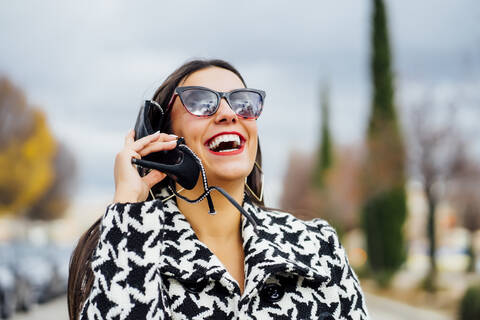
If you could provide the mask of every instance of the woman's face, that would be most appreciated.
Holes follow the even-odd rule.
[[[256,156],[257,146],[257,125],[255,120],[239,118],[230,107],[225,99],[222,99],[216,113],[209,117],[197,117],[189,113],[182,104],[181,100],[177,96],[171,111],[171,116],[173,133],[180,137],[184,137],[187,145],[201,158],[210,184],[227,183],[236,180],[244,180],[252,170]],[[234,89],[244,88],[242,81],[231,71],[217,67],[209,67],[188,75],[178,86],[201,86],[221,92],[228,92]],[[227,142],[240,139],[240,148],[235,147],[236,151],[225,151],[220,147],[226,144],[218,145],[222,141]]]

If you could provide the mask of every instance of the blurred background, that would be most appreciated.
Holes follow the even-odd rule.
[[[264,159],[266,205],[289,210],[304,219],[322,217],[336,227],[364,289],[372,319],[479,319],[480,293],[480,126],[480,4],[475,0],[441,1],[393,1],[367,0],[344,3],[321,1],[256,1],[229,2],[221,1],[109,1],[0,2],[0,317],[18,319],[68,318],[65,294],[70,253],[79,237],[104,211],[114,194],[113,167],[115,154],[122,148],[124,137],[133,125],[140,106],[173,70],[191,58],[218,58],[227,60],[240,70],[249,86],[267,91],[266,105],[258,124]]]

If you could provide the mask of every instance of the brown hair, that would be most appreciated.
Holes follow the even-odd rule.
[[[68,286],[68,306],[69,316],[71,320],[78,320],[82,307],[92,288],[94,277],[91,267],[93,253],[99,241],[101,216],[80,238],[73,252],[70,260]],[[156,91],[153,98],[159,105],[165,107],[168,103],[175,89],[184,78],[196,71],[212,67],[219,67],[230,71],[237,75],[246,87],[246,83],[240,73],[230,64],[222,60],[215,59],[213,60],[192,60],[182,65],[169,76]],[[261,169],[262,161],[260,143],[258,143],[256,158],[256,162],[259,166],[255,166],[247,178],[247,183],[250,188],[256,195],[260,195],[262,188]],[[169,114],[168,113],[161,132],[171,133],[171,126]],[[260,202],[246,187],[246,192],[250,200],[264,208],[263,198]],[[152,188],[154,193],[158,192],[168,182],[165,178],[162,182]]]

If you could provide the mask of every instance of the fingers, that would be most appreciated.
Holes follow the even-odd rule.
[[[171,135],[164,133],[157,132],[153,134],[144,137],[135,141],[134,140],[134,134],[136,133],[129,132],[125,140],[125,146],[129,146],[131,148],[135,151],[138,152],[144,148],[149,144],[156,141],[165,142],[173,141],[177,139],[176,135]]]
[[[115,162],[119,164],[119,168],[123,168],[128,166],[132,166],[131,161],[132,158],[141,159],[141,155],[138,153],[130,149],[123,149],[123,150],[118,153],[117,153]]]
[[[134,142],[134,139],[135,133],[134,129],[130,129],[130,130],[127,134],[125,138],[125,146]]]
[[[142,179],[148,187],[150,189],[155,185],[166,177],[166,174],[163,173],[157,170],[153,170],[143,177],[142,178]]]
[[[144,148],[138,152],[142,157],[151,153],[154,152],[165,150],[170,150],[175,148],[177,144],[177,140],[171,140],[173,141],[163,142],[155,142],[151,143]]]
[[[164,179],[166,175],[156,170],[153,170],[141,178],[135,167],[131,162],[132,158],[140,159],[145,155],[152,151],[167,150],[175,148],[177,136],[164,134],[158,132],[154,134],[144,137],[135,141],[135,131],[130,129],[125,138],[125,145],[121,151],[116,155],[114,169],[115,191],[116,196],[113,198],[118,202],[125,201],[130,202],[147,199],[148,194],[148,190],[156,184]]]
[[[134,151],[129,152],[128,154],[131,160],[131,158],[141,159],[141,155],[138,153]]]
[[[143,148],[143,147],[151,142],[156,140],[160,136],[160,132],[158,130],[156,133],[149,135],[135,141],[134,140],[132,136],[131,138],[131,134],[130,132],[128,136],[127,134],[126,142],[125,146],[128,147],[127,146],[133,149],[133,150],[137,152]],[[135,134],[133,131],[133,135]]]

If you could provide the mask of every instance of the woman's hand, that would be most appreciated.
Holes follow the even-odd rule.
[[[114,169],[115,188],[114,203],[121,202],[137,202],[146,200],[150,189],[156,184],[165,178],[165,174],[157,170],[153,170],[143,177],[139,175],[137,170],[131,162],[132,158],[140,159],[150,153],[165,150],[175,149],[177,137],[176,136],[158,132],[134,141],[135,132],[132,128],[125,138],[124,148],[116,155]]]

